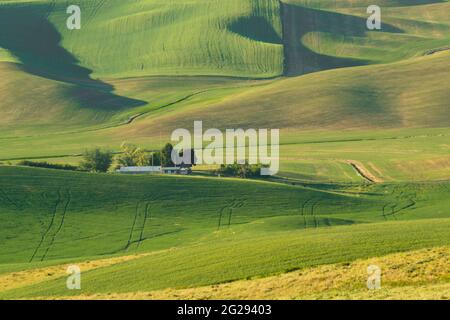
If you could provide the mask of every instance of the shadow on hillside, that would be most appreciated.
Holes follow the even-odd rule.
[[[283,28],[283,39],[285,60],[284,73],[288,76],[295,76],[330,69],[363,65],[368,64],[368,61],[362,60],[335,57],[319,54],[307,48],[300,40],[307,34],[313,32],[319,32],[328,33],[340,37],[364,37],[368,31],[366,27],[366,19],[338,13],[313,9],[287,4],[281,2],[281,9]],[[383,32],[401,33],[403,30],[384,24],[383,25]],[[320,45],[320,39],[316,39]]]
[[[273,27],[267,20],[262,17],[254,16],[249,17],[240,17],[235,21],[231,23],[229,27],[230,31],[253,40],[258,41],[275,44],[282,44],[282,40]]]
[[[47,18],[53,7],[52,5],[35,5],[31,8],[23,6],[2,5],[0,9],[0,47],[8,50],[21,61],[23,70],[29,73],[50,79],[76,85],[68,93],[84,107],[108,110],[118,110],[141,105],[146,102],[115,95],[113,91],[114,87],[108,84],[90,77],[92,70],[79,66],[77,59],[60,45],[62,39],[60,34]]]

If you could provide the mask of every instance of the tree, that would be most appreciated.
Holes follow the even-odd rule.
[[[191,168],[194,166],[196,166],[197,160],[196,154],[194,149],[185,149],[187,150],[182,150],[180,153],[180,157],[183,158],[185,152],[190,153],[190,157],[189,161],[184,162],[183,160],[180,167],[187,168]]]
[[[150,165],[155,166],[161,166],[161,153],[159,152],[154,152],[149,155],[149,161]]]
[[[236,161],[234,164],[226,165],[222,165],[215,173],[225,176],[233,177],[248,178],[254,178],[261,177],[261,169],[268,166],[258,164],[256,165],[251,165],[247,162],[244,164],[238,164]]]
[[[109,169],[113,161],[113,153],[110,151],[102,151],[99,147],[94,149],[85,151],[83,155],[83,160],[80,166],[83,170],[86,170],[92,172],[107,172]]]
[[[145,151],[133,144],[123,143],[121,146],[122,150],[122,154],[118,158],[118,163],[122,166],[126,167],[141,166],[148,166],[151,160],[149,156],[147,155]]]
[[[172,144],[168,143],[163,147],[163,148],[161,151],[161,165],[164,167],[173,167],[174,165],[173,161],[172,160],[172,152],[173,148]]]

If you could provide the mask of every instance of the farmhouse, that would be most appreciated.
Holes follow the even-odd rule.
[[[131,167],[122,167],[116,171],[119,173],[130,174],[135,174],[154,173],[162,173],[162,167],[160,166],[142,166],[140,167],[135,166]]]
[[[117,171],[118,173],[127,174],[176,174],[187,175],[191,173],[191,169],[190,168],[180,167],[172,167],[150,166],[143,166],[139,167],[135,166],[136,167],[122,167],[118,170]]]
[[[191,169],[190,168],[180,167],[163,167],[162,169],[162,173],[165,174],[179,174],[186,175],[191,173]]]

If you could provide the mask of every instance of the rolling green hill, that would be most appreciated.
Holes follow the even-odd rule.
[[[88,261],[93,258],[145,254],[129,261],[124,261],[83,274],[86,290],[82,293],[125,292],[206,285],[253,276],[262,276],[315,265],[350,261],[394,252],[449,244],[448,233],[449,224],[447,215],[449,188],[448,183],[372,186],[355,194],[349,190],[322,191],[315,189],[265,182],[183,177],[130,177],[76,173],[63,173],[51,170],[16,168],[0,168],[0,203],[3,231],[0,249],[3,274],[57,264],[63,261]],[[59,278],[17,291],[0,293],[3,297],[71,294],[63,287]],[[107,284],[113,275],[117,282],[128,285],[110,288]],[[130,277],[136,278],[136,274],[143,278],[139,281],[131,281]]]
[[[309,74],[304,76],[265,82],[249,81],[226,78],[193,78],[185,85],[185,79],[156,78],[114,81],[121,96],[130,93],[138,100],[153,101],[150,105],[115,113],[86,111],[84,124],[76,123],[84,117],[75,117],[76,107],[62,109],[55,103],[53,112],[31,114],[12,104],[6,104],[5,120],[11,117],[9,122],[0,129],[6,137],[1,139],[0,159],[45,158],[80,154],[88,146],[102,146],[117,149],[124,140],[135,142],[152,149],[167,141],[172,131],[177,128],[191,129],[195,120],[203,119],[204,127],[235,128],[281,128],[281,162],[282,170],[310,180],[353,181],[359,180],[345,162],[349,160],[362,161],[374,174],[378,170],[383,180],[447,180],[450,173],[448,146],[448,91],[446,85],[450,72],[449,53],[443,52],[392,64],[349,68]],[[41,101],[28,94],[22,94],[22,101],[32,101],[37,107],[46,100],[67,103],[71,101],[53,93],[49,87]],[[29,128],[25,129],[10,120],[19,118],[23,114],[29,117]],[[45,119],[46,127],[32,121],[41,116]],[[141,115],[130,123],[126,121],[135,115]],[[70,132],[53,134],[52,129]],[[102,122],[102,116],[111,120]],[[8,86],[11,92],[15,86]]]
[[[211,75],[261,78],[288,74],[295,75],[310,72],[351,66],[394,62],[426,54],[450,45],[449,1],[398,1],[383,10],[384,29],[380,32],[365,29],[365,4],[357,1],[291,1],[281,4],[277,1],[227,1],[225,8],[216,1],[89,1],[81,2],[84,23],[81,30],[70,31],[65,28],[65,1],[37,1],[25,4],[14,1],[0,1],[0,58],[20,63],[20,67],[2,64],[2,70],[9,80],[3,80],[0,87],[5,97],[0,104],[3,127],[8,136],[12,129],[27,136],[38,131],[36,126],[46,124],[46,133],[103,125],[117,125],[142,112],[150,115],[156,106],[179,104],[190,95],[165,96],[163,101],[151,94],[141,95],[113,79],[128,77],[163,75]],[[334,115],[324,117],[335,124],[338,115],[343,126],[363,127],[382,126],[446,126],[442,114],[448,111],[440,107],[447,98],[446,81],[448,56],[440,56],[428,61],[416,60],[391,68],[350,70],[341,74],[336,71],[337,85],[330,86],[326,75],[281,82],[276,86],[302,90],[291,95],[292,102],[277,98],[282,93],[269,87],[262,96],[272,95],[271,108],[290,119],[275,119],[269,123],[280,127],[327,127],[322,113],[306,115],[305,120],[287,116],[295,109],[303,115],[305,107],[313,109],[333,108],[327,97],[338,95],[338,100],[348,111],[337,105]],[[266,108],[255,110],[246,107],[252,114],[250,125],[267,122]],[[409,86],[411,77],[421,81],[415,74],[424,72],[435,79],[425,80],[416,96],[417,86]],[[136,78],[137,85],[151,93],[156,85],[143,78]],[[199,83],[193,78],[194,93],[209,90],[209,82]],[[210,102],[208,97],[187,103],[192,107]],[[30,83],[28,90],[15,90],[17,81]],[[320,85],[314,92],[303,82],[316,80]],[[385,96],[378,93],[393,86],[402,86]],[[234,100],[240,103],[259,105],[260,101],[251,97],[249,101]],[[420,120],[402,118],[405,109]],[[228,89],[214,94],[225,99],[230,93]],[[420,110],[416,113],[416,104],[428,111],[424,119]],[[370,114],[370,125],[358,116]],[[174,88],[167,87],[165,91],[181,91],[175,83]],[[409,72],[408,81],[403,80],[402,72]],[[387,75],[392,83],[383,84]],[[384,113],[383,118],[377,118],[377,113]],[[222,126],[229,124],[225,116]],[[373,106],[367,114],[369,101]],[[184,118],[184,113],[175,117]]]
[[[446,85],[450,80],[450,51],[387,65],[349,68],[310,74],[305,76],[283,79],[265,86],[250,89],[245,92],[229,97],[222,102],[201,108],[176,108],[164,115],[143,120],[133,126],[131,130],[149,135],[152,131],[157,132],[166,128],[171,131],[175,126],[190,127],[195,119],[203,119],[205,127],[219,126],[219,128],[248,127],[254,128],[265,127],[273,127],[306,131],[316,129],[328,130],[351,129],[365,129],[427,127],[446,127],[450,124],[448,116],[450,110],[447,102],[450,97],[450,93]],[[216,124],[219,117],[221,124]]]
[[[432,249],[425,249],[393,254],[369,259],[359,259],[352,263],[341,263],[309,268],[264,278],[249,279],[214,285],[183,289],[169,289],[153,291],[145,291],[121,293],[87,293],[65,298],[76,299],[114,299],[118,300],[129,299],[143,300],[148,299],[202,299],[239,299],[246,300],[259,299],[263,300],[296,299],[302,300],[313,299],[347,299],[351,300],[360,299],[393,299],[397,300],[438,299],[448,299],[450,284],[447,279],[448,271],[447,263],[449,258],[449,246]],[[369,265],[377,265],[387,272],[383,280],[383,289],[368,291],[364,284],[366,277],[365,268]],[[64,270],[63,265],[48,270],[56,270],[59,274]],[[42,296],[39,298],[56,299],[54,296]],[[62,296],[56,296],[61,300]]]
[[[445,298],[449,271],[442,264],[448,254],[450,221],[450,116],[450,1],[431,0],[81,0],[82,30],[66,29],[66,0],[0,0],[0,289],[0,299],[46,297],[160,297],[216,295],[235,296],[240,287],[279,284],[291,298],[299,298],[288,288],[308,279],[316,291],[305,297],[368,297],[363,282],[348,287],[347,269],[361,275],[363,265],[388,254],[388,265],[402,274],[389,280],[390,291],[372,297],[410,297],[405,290],[419,290],[425,297]],[[35,169],[14,166],[20,159],[38,159],[52,162],[78,164],[83,150],[96,146],[117,151],[124,140],[149,149],[161,148],[176,128],[192,129],[195,120],[202,120],[205,128],[281,128],[281,167],[278,176],[267,180],[250,180],[197,176],[128,176]],[[65,289],[66,267],[71,262],[83,267],[83,291],[74,293]],[[317,275],[323,271],[344,276],[347,287],[324,291]],[[367,6],[374,4],[382,6],[382,31],[366,30]],[[419,265],[404,264],[415,257],[424,263]],[[426,269],[438,266],[437,271],[428,277]]]
[[[3,26],[9,25],[7,31],[3,30],[1,39],[2,47],[18,57],[20,61],[31,68],[37,68],[62,76],[84,77],[92,72],[92,77],[124,77],[150,75],[188,75],[197,74],[232,75],[266,77],[282,74],[282,61],[281,26],[278,1],[274,0],[253,1],[249,0],[212,1],[200,0],[169,0],[119,1],[85,0],[78,2],[82,12],[82,29],[76,32],[66,29],[66,15],[67,1],[32,1],[24,5],[14,1],[2,1],[1,12]],[[13,37],[21,32],[22,39],[18,41]],[[40,24],[40,29],[32,28],[35,24]]]
[[[366,210],[380,211],[383,204],[375,199],[364,201],[354,197],[346,197],[338,194],[263,182],[244,182],[237,180],[201,178],[143,177],[101,176],[22,168],[12,169],[5,167],[1,169],[0,201],[2,225],[8,228],[3,234],[1,262],[28,262],[116,253],[134,252],[137,248],[144,249],[165,248],[193,241],[197,238],[237,225],[268,217],[299,215],[304,214],[306,221],[300,215],[298,223],[304,223],[304,227],[338,224],[356,223],[350,218],[339,218],[351,213]],[[368,215],[367,219],[382,220],[381,213]],[[74,243],[73,252],[66,247],[68,243]],[[315,217],[319,211],[328,218]],[[108,228],[102,223],[105,218],[108,222]],[[271,194],[277,194],[277,200],[272,199]]]

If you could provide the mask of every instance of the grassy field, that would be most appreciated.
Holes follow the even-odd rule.
[[[177,128],[192,128],[194,120],[202,119],[205,127],[234,128],[258,128],[271,127],[281,128],[283,171],[309,180],[349,182],[360,180],[344,162],[351,160],[363,162],[368,168],[373,165],[385,181],[414,180],[443,180],[449,178],[448,137],[448,91],[446,85],[450,68],[448,51],[392,63],[332,70],[284,79],[259,81],[246,79],[215,77],[147,77],[109,81],[114,88],[113,98],[105,105],[102,98],[92,98],[99,92],[79,85],[57,82],[30,74],[11,64],[2,64],[8,77],[3,78],[2,92],[7,92],[6,97],[0,104],[3,116],[1,120],[0,161],[19,159],[59,157],[59,161],[80,154],[88,147],[100,146],[117,150],[124,140],[137,143],[150,149],[158,148],[167,141],[171,132]],[[74,86],[83,93],[74,98],[67,94]],[[16,84],[24,82],[35,90],[19,90]],[[409,170],[417,166],[421,167],[419,171]],[[117,108],[111,105],[111,101],[117,102]],[[35,91],[44,92],[37,97]],[[385,144],[387,135],[392,138]]]
[[[83,277],[87,294],[144,291],[207,285],[250,277],[260,277],[323,264],[340,263],[407,250],[448,245],[449,183],[395,184],[345,188],[336,186],[327,190],[260,181],[243,181],[231,179],[168,177],[129,177],[75,173],[63,173],[52,170],[3,167],[0,175],[2,224],[6,226],[1,243],[2,275],[56,264],[60,261],[89,261],[102,256],[143,255],[86,272]],[[3,293],[4,297],[16,297],[70,294],[61,284],[61,276],[22,288],[11,288]],[[107,285],[112,276],[118,281]],[[136,282],[136,269],[142,279]]]
[[[70,73],[74,76],[110,77],[118,78],[154,75],[189,75],[196,74],[233,75],[264,77],[276,76],[282,74],[282,63],[281,24],[278,1],[272,0],[253,1],[249,0],[231,0],[224,3],[220,1],[192,0],[188,1],[170,0],[119,1],[85,0],[78,2],[83,14],[82,30],[76,32],[66,29],[66,1],[55,0],[53,1],[34,1],[24,6],[15,1],[2,1],[1,11],[2,23],[17,26],[22,35],[27,37],[29,41],[17,43],[7,32],[2,38],[3,47],[12,53],[27,66],[45,69],[65,77]],[[42,23],[41,29],[26,30],[37,23]],[[78,69],[77,62],[84,67]]]
[[[117,293],[81,295],[70,298],[76,299],[130,299],[134,300],[157,299],[279,299],[392,299],[398,300],[403,299],[449,299],[450,287],[448,276],[449,247],[439,247],[389,255],[375,258],[357,260],[351,263],[345,263],[315,267],[264,278],[236,281],[224,284],[188,289],[171,289],[147,292]],[[375,265],[381,268],[383,275],[383,289],[368,291],[365,285],[367,278],[366,268],[370,265]],[[59,266],[55,268],[61,276],[65,270],[64,266]],[[43,269],[41,273],[52,271],[55,269]],[[36,283],[44,279],[36,280],[36,275],[32,273]],[[68,297],[55,296],[56,300]]]
[[[65,29],[65,1],[37,1],[22,6],[13,1],[0,1],[1,28],[0,41],[5,62],[13,56],[20,66],[4,62],[1,67],[6,76],[0,84],[0,90],[5,93],[0,106],[2,113],[2,132],[8,137],[44,135],[54,133],[84,131],[126,123],[133,116],[144,114],[129,126],[118,131],[131,137],[164,134],[185,123],[200,112],[207,122],[220,116],[220,125],[266,125],[270,117],[270,124],[281,128],[304,129],[369,128],[375,127],[448,126],[446,120],[448,91],[445,86],[448,76],[448,54],[442,53],[419,58],[431,50],[447,46],[450,42],[449,3],[429,1],[430,5],[417,5],[417,1],[401,3],[410,6],[386,8],[383,17],[388,25],[382,32],[369,32],[365,29],[364,8],[344,5],[332,6],[330,1],[305,1],[306,8],[289,1],[287,10],[293,16],[288,26],[282,26],[278,1],[228,1],[225,9],[214,1],[96,1],[81,2],[86,24],[79,32]],[[280,81],[260,87],[249,86],[247,91],[238,79],[198,79],[192,76],[207,75],[257,78],[282,75],[290,72],[283,63],[293,59],[286,56],[291,49],[297,52],[292,63],[311,67],[315,71],[352,66],[375,65],[365,68],[340,70]],[[90,139],[101,141],[102,131],[93,134],[90,130]],[[178,76],[172,79],[148,78],[155,75]],[[17,83],[27,83],[28,90],[17,90]],[[314,8],[318,4],[329,4],[325,11]],[[394,65],[378,66],[388,62],[400,62]],[[31,28],[38,22],[42,29]],[[45,130],[38,130],[41,124],[46,124]],[[245,113],[235,111],[245,106]],[[191,76],[180,81],[180,75]],[[304,26],[295,19],[306,21]],[[419,72],[423,77],[414,78]],[[81,134],[80,144],[85,142]]]
[[[67,30],[66,0],[0,0],[0,237],[0,299],[29,298],[134,298],[243,298],[333,299],[449,298],[448,250],[450,243],[450,104],[450,1],[440,0],[226,0],[81,0],[82,30]],[[96,146],[117,151],[124,140],[154,151],[170,140],[170,133],[177,128],[192,129],[195,120],[202,120],[204,128],[277,128],[281,129],[280,173],[268,180],[248,180],[198,176],[127,176],[35,169],[14,166],[22,159],[79,164],[83,150]],[[365,289],[366,265],[380,264],[386,272],[382,291],[370,292]],[[66,267],[73,262],[82,267],[82,291],[65,290]],[[366,30],[367,5],[382,6],[382,31]]]
[[[232,224],[240,224],[267,217],[290,215],[297,215],[303,203],[309,200],[314,202],[305,205],[304,216],[315,214],[312,205],[323,214],[335,214],[356,211],[359,206],[369,208],[373,200],[365,202],[356,197],[347,197],[333,193],[265,182],[244,182],[237,180],[201,178],[141,177],[101,176],[21,168],[11,169],[3,167],[1,178],[2,225],[9,226],[3,235],[2,262],[28,262],[77,257],[82,253],[93,256],[107,253],[126,252],[132,248],[155,249],[170,247],[228,227]],[[72,253],[65,245],[73,241],[78,242]],[[376,212],[369,219],[382,219],[381,212]],[[158,238],[155,242],[144,242],[145,238]],[[278,194],[276,201],[267,195],[273,193]],[[102,222],[104,218],[108,220],[108,231]],[[336,219],[336,223],[353,222],[345,220]],[[376,210],[380,211],[382,206],[380,201]],[[148,222],[148,233],[143,229]],[[9,184],[11,180],[15,180],[14,187]],[[96,233],[103,229],[102,235]],[[198,198],[203,199],[198,205]],[[69,210],[75,213],[66,214]]]

